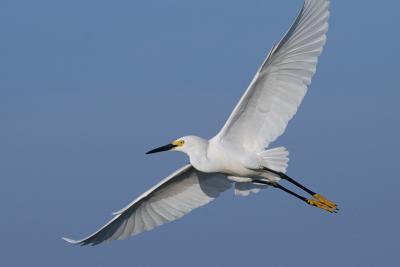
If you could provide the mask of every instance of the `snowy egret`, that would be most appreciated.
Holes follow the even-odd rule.
[[[179,218],[196,208],[208,203],[234,184],[236,195],[247,195],[269,186],[285,191],[308,204],[332,213],[337,211],[337,205],[302,185],[285,174],[288,164],[288,151],[283,147],[265,149],[284,132],[289,120],[293,117],[305,94],[315,72],[318,58],[326,41],[329,13],[329,0],[306,0],[296,20],[281,41],[274,45],[249,86],[220,132],[210,140],[195,136],[185,136],[174,141],[169,144],[147,152],[149,154],[165,151],[182,151],[190,157],[190,163],[173,173],[118,212],[114,213],[115,217],[95,233],[81,240],[63,239],[69,242],[84,245],[90,244],[95,245],[105,241],[120,239],[143,232]],[[304,197],[284,187],[278,182],[285,180],[308,193],[312,198]]]

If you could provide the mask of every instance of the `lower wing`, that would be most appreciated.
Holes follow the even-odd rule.
[[[120,240],[152,229],[163,224],[180,218],[194,209],[204,205],[215,199],[220,193],[230,188],[232,183],[224,175],[216,173],[203,173],[196,170],[189,164],[183,167],[167,177],[155,186],[143,194],[123,209],[115,213],[115,217],[100,229],[86,238],[79,240],[74,240],[67,238],[62,238],[68,242],[83,245],[96,245],[105,241]]]

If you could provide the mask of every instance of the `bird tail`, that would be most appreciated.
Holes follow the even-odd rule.
[[[271,149],[270,149],[263,151],[259,153],[263,162],[263,166],[267,168],[271,169],[275,171],[285,173],[287,169],[289,160],[289,151],[284,147],[279,147]]]
[[[284,147],[279,147],[277,148],[269,149],[261,152],[259,155],[261,157],[262,161],[264,167],[280,172],[285,173],[288,166],[289,157],[288,159],[289,154],[288,150]],[[235,195],[240,196],[247,196],[251,193],[258,193],[262,189],[269,187],[266,185],[256,184],[249,182],[235,182]],[[278,176],[274,174],[268,174],[274,177],[278,178]]]

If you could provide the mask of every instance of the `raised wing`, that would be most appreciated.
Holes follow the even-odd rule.
[[[180,218],[192,210],[208,203],[217,197],[222,192],[231,187],[230,181],[222,174],[213,174],[203,173],[196,170],[190,165],[186,165],[169,176],[138,198],[122,210],[114,213],[115,217],[96,232],[89,236],[81,240],[75,240],[63,238],[65,241],[76,244],[85,245],[91,244],[95,245],[105,241],[120,240],[132,235],[138,234],[144,231],[152,229],[163,224]]]
[[[303,7],[293,25],[280,42],[273,47],[266,59],[256,74],[253,80],[230,116],[223,128],[215,138],[220,141],[240,145],[247,149],[259,151],[266,147],[283,133],[289,121],[294,115],[304,96],[315,72],[318,58],[326,41],[326,34],[328,29],[329,9],[329,0],[305,0]]]

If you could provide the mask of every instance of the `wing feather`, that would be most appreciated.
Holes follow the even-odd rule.
[[[91,235],[81,240],[75,240],[64,238],[68,242],[82,245],[86,245],[90,244],[95,245],[105,241],[118,240],[150,230],[163,224],[180,218],[192,210],[208,203],[217,197],[222,192],[231,187],[231,183],[225,175],[215,173],[211,174],[203,173],[196,170],[190,165],[186,165],[163,180],[154,187],[142,195],[119,212],[114,213],[115,217],[100,229]]]
[[[286,128],[289,121],[294,115],[306,93],[307,89],[316,70],[316,66],[326,40],[326,34],[328,30],[329,8],[330,0],[305,0],[304,4],[294,23],[279,43],[273,47],[249,86],[222,129],[214,138],[222,142],[229,142],[236,145],[240,145],[249,150],[261,151],[282,134]]]

